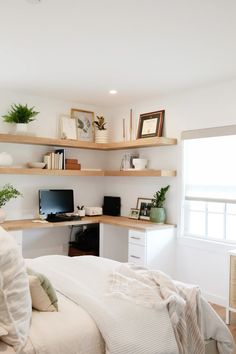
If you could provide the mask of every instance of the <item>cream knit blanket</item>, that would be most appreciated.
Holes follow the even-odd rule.
[[[131,264],[122,264],[111,276],[110,288],[107,295],[119,297],[136,303],[137,304],[158,309],[164,306],[167,306],[178,346],[180,354],[205,354],[205,349],[201,326],[200,295],[200,291],[198,287],[194,286],[189,286],[179,283],[174,283],[169,276],[160,271],[156,271],[138,267]]]

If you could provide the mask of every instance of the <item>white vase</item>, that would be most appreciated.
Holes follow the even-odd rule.
[[[15,123],[14,125],[13,123],[13,128],[12,133],[18,135],[27,135],[28,131],[28,124],[26,123]]]
[[[108,131],[106,130],[95,130],[95,142],[98,143],[107,143],[108,141]]]
[[[0,155],[0,166],[8,166],[12,165],[13,161],[13,159],[11,155],[6,152],[1,152]]]
[[[4,222],[6,218],[6,211],[5,213],[4,209],[0,208],[0,224]]]

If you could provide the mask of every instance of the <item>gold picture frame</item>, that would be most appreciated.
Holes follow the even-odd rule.
[[[75,119],[76,122],[77,140],[84,141],[93,142],[94,140],[94,112],[80,109],[72,108],[71,111],[71,118]]]

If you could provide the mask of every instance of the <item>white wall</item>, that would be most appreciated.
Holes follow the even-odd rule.
[[[14,199],[7,203],[4,208],[7,214],[7,219],[32,218],[38,216],[38,190],[41,188],[72,188],[74,192],[75,205],[102,205],[104,180],[100,177],[73,177],[52,176],[4,175],[0,174],[0,187],[8,182],[12,184],[23,193],[23,198]],[[61,114],[70,114],[70,108],[76,108],[87,109],[93,111],[99,115],[103,114],[107,116],[105,110],[97,107],[83,105],[78,103],[58,100],[52,98],[48,98],[29,95],[25,95],[10,91],[0,91],[0,115],[6,114],[12,103],[27,103],[30,107],[34,106],[36,110],[40,112],[35,121],[29,124],[29,130],[39,136],[49,137],[54,138],[58,138],[58,121]],[[23,231],[23,256],[29,257],[52,253],[66,254],[70,228],[57,228],[52,236],[51,231],[47,229],[38,231]],[[22,166],[31,161],[42,161],[42,156],[47,152],[53,150],[53,147],[48,147],[14,144],[10,144],[0,143],[0,152],[5,151],[9,152],[13,158],[13,165]],[[66,157],[78,158],[83,168],[103,168],[105,160],[103,152],[72,149],[66,149]],[[9,124],[5,123],[0,118],[0,133],[7,133],[10,129]]]
[[[187,130],[235,124],[236,100],[235,101],[236,81],[223,82],[212,86],[175,93],[149,101],[134,103],[128,106],[115,109],[111,113],[113,119],[112,128],[113,140],[122,140],[122,122],[123,118],[129,119],[129,111],[132,107],[137,123],[140,113],[148,112],[165,109],[164,136],[178,138],[178,145],[174,147],[168,147],[140,149],[140,156],[150,159],[150,167],[157,168],[166,168],[177,169],[177,177],[171,178],[122,178],[122,185],[119,178],[109,177],[105,187],[105,194],[120,195],[122,199],[122,214],[127,215],[130,207],[135,207],[137,197],[151,197],[156,190],[165,185],[170,184],[171,188],[167,196],[167,221],[178,225],[178,237],[180,232],[180,219],[182,180],[181,172],[182,168],[181,153],[182,148],[180,138],[182,131]],[[225,246],[199,241],[194,242],[182,239],[178,239],[176,252],[175,277],[183,281],[199,284],[209,299],[221,304],[225,303],[227,290],[227,250],[236,247],[231,245]],[[114,167],[119,165],[124,151],[110,154],[109,164]]]

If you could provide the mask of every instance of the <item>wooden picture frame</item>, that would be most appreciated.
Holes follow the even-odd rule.
[[[150,214],[152,202],[152,199],[150,198],[140,198],[140,196],[137,200],[136,210],[137,209],[139,209],[139,219],[146,220],[150,220]]]
[[[139,216],[140,210],[135,208],[131,208],[130,211],[129,218],[134,219],[139,219]]]
[[[77,136],[77,140],[93,142],[94,140],[94,112],[90,111],[72,108],[71,111],[71,118],[75,119],[76,123]]]
[[[145,138],[150,137],[161,137],[162,135],[163,126],[165,113],[165,109],[160,111],[156,111],[147,113],[140,114],[138,131],[137,135],[137,139]]]

